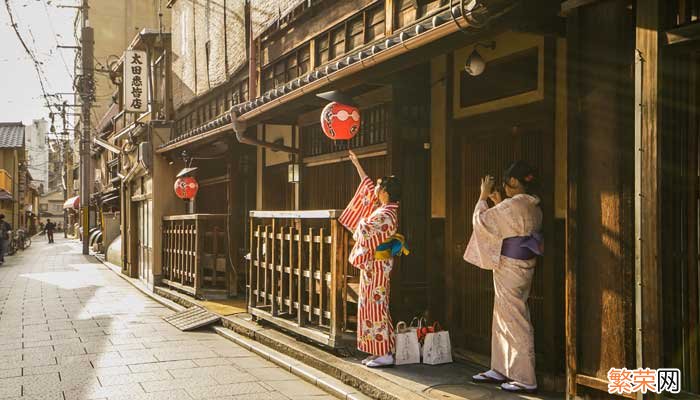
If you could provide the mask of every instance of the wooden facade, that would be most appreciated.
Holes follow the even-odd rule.
[[[683,372],[683,391],[700,394],[698,260],[699,237],[698,82],[699,2],[688,0],[555,0],[558,17],[541,7],[537,22],[521,20],[533,13],[515,13],[479,28],[458,17],[468,28],[435,32],[452,1],[361,1],[351,4],[303,3],[276,22],[247,28],[248,68],[232,70],[220,85],[178,104],[167,143],[158,152],[174,172],[193,165],[202,188],[193,205],[176,201],[162,223],[153,251],[163,256],[162,282],[194,294],[209,286],[233,294],[247,286],[251,314],[333,347],[343,333],[354,329],[353,285],[356,271],[346,262],[349,235],[334,221],[360,182],[346,152],[352,147],[372,178],[395,174],[403,181],[399,231],[407,237],[411,255],[400,259],[392,275],[391,315],[398,321],[423,313],[449,329],[457,356],[488,365],[493,299],[492,275],[462,261],[482,175],[491,174],[498,178],[513,160],[524,159],[538,168],[547,252],[538,261],[530,302],[541,388],[567,391],[568,397],[606,398],[609,368],[676,367]],[[322,134],[318,118],[324,103],[314,94],[335,88],[353,97],[362,111],[361,133],[348,143],[331,142]],[[216,214],[214,268],[202,267],[204,253],[197,214]],[[464,71],[464,61],[477,48],[488,68],[475,78]],[[398,41],[403,50],[384,57],[376,48]],[[236,105],[245,127],[235,132],[231,114]],[[132,182],[131,202],[149,200]],[[355,56],[366,65],[345,74]],[[300,80],[316,85],[306,92]],[[523,7],[534,2],[513,0]]]

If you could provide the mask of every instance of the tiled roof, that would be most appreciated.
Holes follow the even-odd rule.
[[[25,133],[25,129],[24,125],[20,122],[15,122],[13,123],[0,123],[0,148],[16,148],[24,146]]]
[[[233,106],[231,110],[200,126],[185,132],[176,132],[177,136],[159,146],[160,149],[172,146],[179,142],[191,137],[203,135],[212,130],[231,123],[230,111],[239,116],[245,114],[295,91],[302,90],[312,82],[324,79],[328,76],[361,62],[367,58],[375,56],[397,46],[406,46],[406,42],[411,39],[425,35],[446,24],[457,24],[456,20],[462,17],[462,10],[459,6],[443,10],[428,18],[422,19],[391,35],[367,44],[338,60],[327,63],[304,75],[268,91],[259,97],[250,101],[243,102]],[[504,0],[504,8],[489,16],[490,19],[504,14],[511,10],[517,1],[510,1]],[[479,31],[475,24],[475,28],[465,27],[460,28],[466,32],[474,32]],[[490,13],[490,9],[484,12]]]

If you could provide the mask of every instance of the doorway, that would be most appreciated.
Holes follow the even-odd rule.
[[[544,217],[542,229],[547,243],[547,252],[538,261],[529,301],[531,318],[535,331],[535,340],[539,369],[556,369],[563,353],[559,321],[563,320],[563,309],[559,313],[562,293],[559,289],[564,283],[555,270],[556,255],[559,250],[553,244],[556,240],[553,236],[554,227],[553,192],[552,132],[546,118],[536,119],[525,122],[512,113],[496,114],[480,117],[478,123],[473,120],[455,120],[453,142],[450,152],[452,173],[447,177],[451,202],[448,211],[448,225],[447,262],[444,276],[445,300],[445,315],[449,318],[450,330],[458,334],[453,336],[458,355],[487,365],[490,351],[493,304],[493,280],[491,272],[466,263],[462,258],[472,231],[471,217],[479,196],[480,179],[487,174],[495,177],[501,183],[503,171],[515,160],[525,160],[537,170],[541,184],[537,194],[540,198]]]
[[[137,216],[138,220],[137,227],[137,246],[138,272],[140,280],[150,287],[153,285],[153,277],[151,261],[152,257],[152,199],[148,199],[137,202]]]
[[[662,235],[660,241],[662,277],[663,359],[663,367],[678,368],[681,372],[682,390],[700,394],[700,255],[700,165],[699,161],[700,145],[700,123],[698,110],[700,91],[700,52],[685,52],[680,53],[669,53],[663,65],[663,112],[662,116],[663,132],[660,148],[662,162],[660,196],[661,204],[660,211]]]

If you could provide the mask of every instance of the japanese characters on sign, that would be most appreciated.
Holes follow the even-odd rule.
[[[146,51],[130,50],[125,51],[124,66],[124,78],[123,82],[124,88],[124,110],[128,112],[146,112],[148,109],[148,68],[147,55]]]
[[[609,383],[607,391],[611,394],[630,394],[638,392],[645,394],[649,392],[660,394],[666,392],[672,393],[676,394],[680,392],[681,384],[681,374],[679,369],[669,368],[656,369],[640,368],[633,370],[629,370],[626,368],[611,368],[607,374]]]

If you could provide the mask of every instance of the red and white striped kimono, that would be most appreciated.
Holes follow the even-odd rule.
[[[374,261],[375,248],[396,233],[398,225],[398,203],[392,203],[381,205],[375,193],[375,183],[366,176],[362,181],[353,198],[340,217],[339,222],[353,233],[355,244],[350,254],[349,260],[351,264],[361,270],[360,277],[360,292],[358,302],[358,326],[357,331],[358,349],[363,352],[381,356],[394,351],[394,333],[389,308],[390,274],[393,264],[393,258]]]

